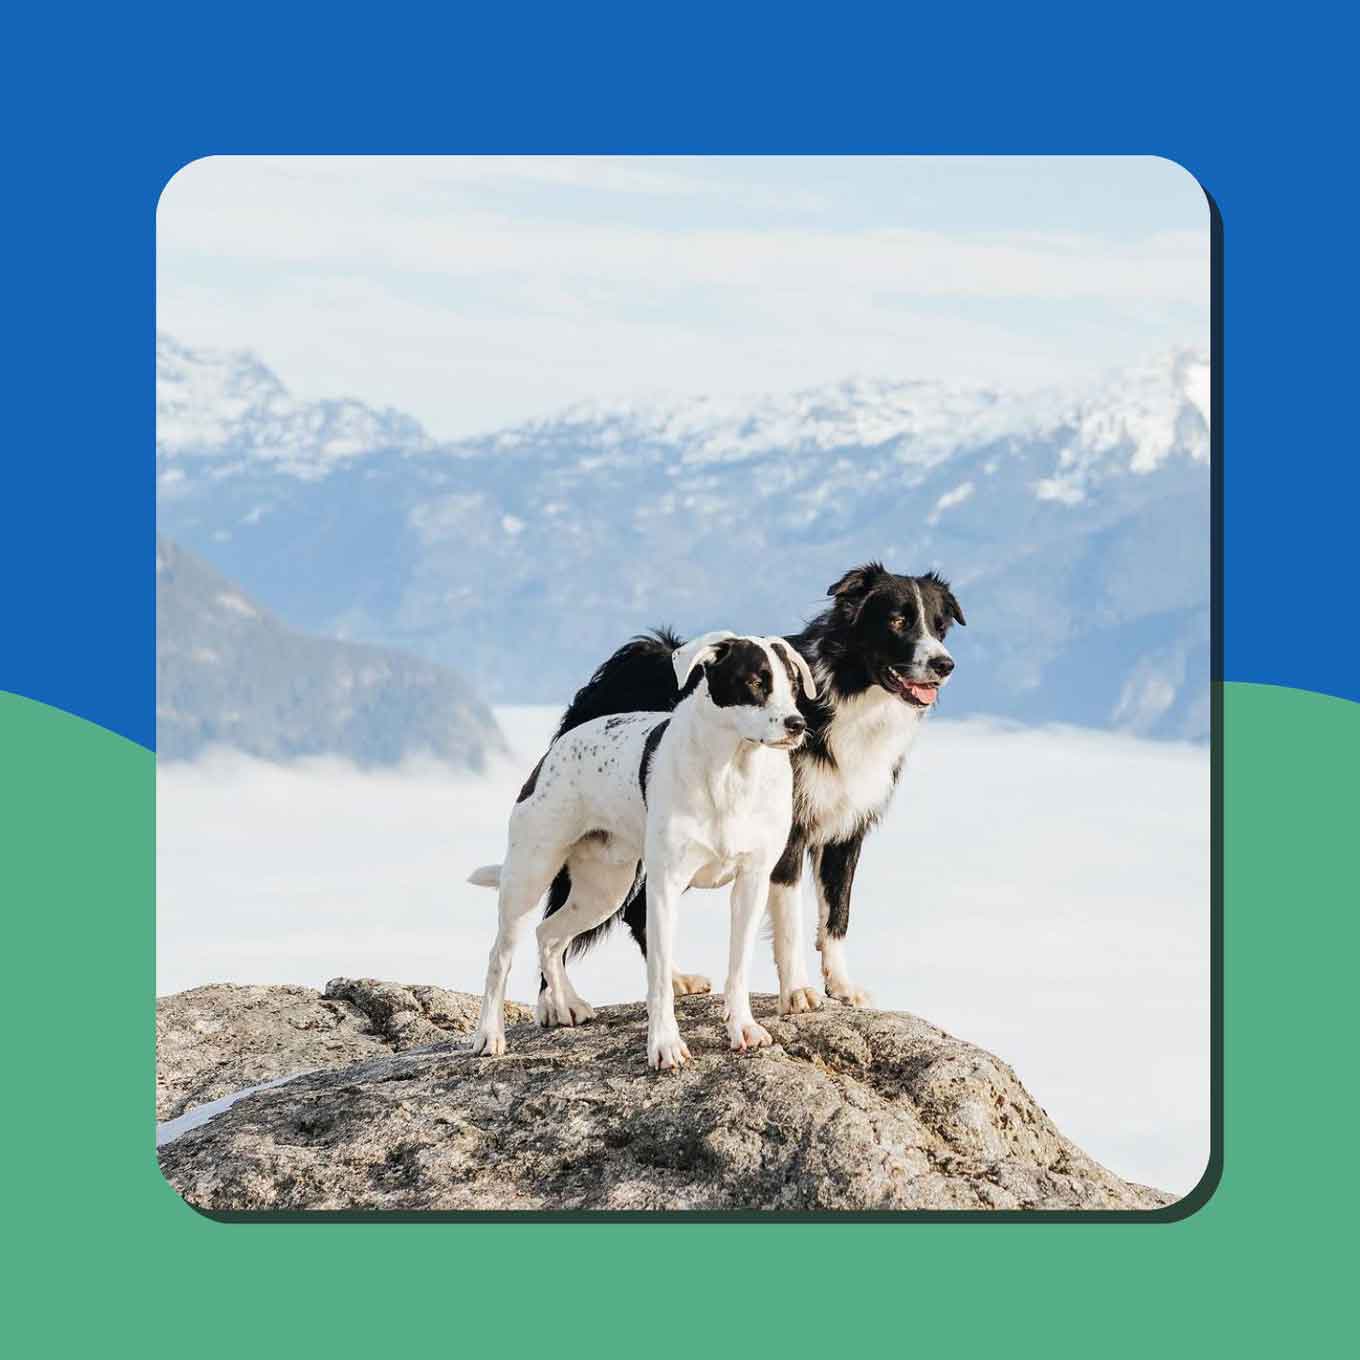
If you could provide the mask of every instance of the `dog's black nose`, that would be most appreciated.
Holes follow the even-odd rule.
[[[955,669],[955,662],[948,656],[941,655],[932,658],[928,664],[930,670],[941,678],[946,677]]]
[[[787,731],[792,735],[796,735],[801,734],[806,731],[807,725],[806,720],[800,715],[793,715],[788,717],[784,720],[784,724]]]

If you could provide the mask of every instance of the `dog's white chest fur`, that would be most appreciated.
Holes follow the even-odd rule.
[[[749,745],[715,775],[693,751],[684,751],[679,740],[663,749],[657,768],[666,776],[666,816],[677,823],[678,837],[707,852],[707,863],[693,876],[692,887],[718,887],[730,882],[742,861],[754,850],[777,842],[776,857],[789,830],[780,810],[791,807],[792,774],[787,754]]]
[[[843,840],[862,828],[866,821],[882,811],[894,791],[894,772],[907,757],[920,726],[923,711],[910,708],[881,688],[875,687],[841,702],[827,734],[827,743],[835,762],[834,766],[809,754],[799,761],[795,791],[800,823],[809,829],[811,844],[823,844]]]

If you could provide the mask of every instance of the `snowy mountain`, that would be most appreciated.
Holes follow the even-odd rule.
[[[157,747],[161,759],[188,759],[214,743],[273,759],[326,754],[342,755],[363,766],[392,764],[408,755],[427,754],[460,766],[481,770],[488,755],[506,750],[492,715],[458,676],[433,663],[384,649],[309,637],[290,631],[238,587],[163,535],[157,543]]]
[[[850,564],[879,555],[898,570],[940,569],[953,580],[970,622],[957,638],[958,672],[946,698],[949,710],[1117,727],[1153,735],[1202,737],[1208,733],[1209,490],[1208,364],[1202,355],[1176,351],[1082,391],[1030,394],[918,381],[857,381],[773,398],[585,405],[481,438],[437,446],[414,420],[352,402],[298,403],[253,356],[191,351],[166,339],[160,352],[160,526],[203,553],[261,597],[312,631],[407,648],[460,669],[494,702],[560,701],[609,650],[634,631],[664,620],[680,628],[793,629],[821,606],[824,588]]]
[[[353,399],[305,403],[294,400],[274,374],[250,355],[206,350],[190,351],[163,334],[157,342],[157,455],[175,462],[199,459],[213,464],[219,476],[240,459],[272,464],[282,472],[304,478],[321,476],[338,463],[376,450],[394,448],[421,452],[434,446],[416,421],[389,408],[378,412]]]

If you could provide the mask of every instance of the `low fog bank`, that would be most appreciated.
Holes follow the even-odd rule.
[[[853,977],[884,1007],[911,1011],[1006,1058],[1065,1133],[1120,1175],[1177,1192],[1189,1191],[1203,1171],[1209,1151],[1209,769],[1207,748],[1078,729],[1016,727],[994,721],[933,719],[918,745],[892,813],[864,848],[848,942]],[[516,756],[477,778],[419,761],[394,771],[363,772],[329,759],[281,767],[223,751],[161,767],[158,777],[158,989],[162,994],[212,982],[297,983],[320,988],[330,976],[365,975],[480,992],[494,927],[495,895],[464,882],[471,868],[503,858],[507,812],[559,716],[557,708],[507,708],[496,713]],[[678,934],[678,962],[721,985],[726,953],[726,891],[689,894]],[[595,1004],[637,999],[644,991],[642,960],[622,932],[572,970],[580,992]],[[529,935],[513,970],[509,996],[531,1002],[538,982]],[[758,946],[752,986],[776,990],[768,945]],[[807,893],[808,967],[816,909]]]

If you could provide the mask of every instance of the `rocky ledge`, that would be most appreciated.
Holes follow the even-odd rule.
[[[316,1070],[346,1067],[380,1056],[474,1031],[478,1020],[480,998],[431,986],[406,987],[369,979],[333,979],[322,992],[301,986],[233,985],[208,985],[157,999],[157,1120],[170,1120],[188,1110],[253,1085]],[[533,1019],[531,1009],[509,1002],[506,1007],[506,1025]]]
[[[1099,1165],[1061,1134],[1003,1061],[910,1015],[829,1005],[816,1013],[780,1021],[771,996],[753,999],[775,1045],[745,1056],[729,1052],[719,997],[690,997],[678,1002],[681,1026],[694,1060],[681,1073],[650,1073],[645,1062],[645,1010],[640,1004],[602,1008],[593,1022],[574,1030],[539,1031],[518,1006],[510,1016],[506,1056],[473,1058],[464,1041],[440,1036],[475,1025],[476,999],[430,988],[336,981],[323,996],[294,988],[210,988],[165,999],[161,1051],[171,1059],[168,1110],[296,1070],[318,1054],[329,1067],[252,1094],[161,1148],[165,1176],[192,1204],[208,1210],[795,1210],[1147,1210],[1169,1204],[1172,1196],[1124,1181]],[[225,1029],[261,1041],[268,1013],[286,1050],[252,1066],[241,1041],[219,1037],[218,1048],[235,1058],[192,1080],[179,1059],[189,1043],[174,1030],[179,1016],[200,1027],[208,993],[220,994],[236,1017]],[[317,1006],[335,1021],[328,1030],[294,1041],[299,1019],[318,1018]]]

